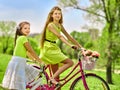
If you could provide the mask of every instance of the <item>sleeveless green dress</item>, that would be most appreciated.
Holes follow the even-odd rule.
[[[60,49],[57,45],[58,44],[54,43],[48,41],[44,41],[44,46],[45,47],[41,48],[40,54],[40,58],[47,64],[56,64],[61,62],[68,58],[67,56],[62,53]],[[46,34],[46,39],[52,41],[57,41],[58,39],[59,38],[55,35],[49,30],[48,29],[47,27]],[[59,29],[54,23],[49,23],[52,24],[53,24],[54,28],[56,28],[57,32],[60,33],[61,31],[60,27]]]

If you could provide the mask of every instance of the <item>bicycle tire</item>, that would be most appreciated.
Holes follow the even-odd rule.
[[[110,90],[110,89],[107,83],[104,79],[97,75],[96,74],[88,73],[89,74],[85,74],[85,77],[87,78],[85,78],[87,82],[87,84],[89,88],[89,90]],[[79,77],[73,81],[72,86],[71,84],[70,90],[85,90],[82,80],[82,76]]]
[[[49,78],[47,73],[45,71],[40,75],[42,75],[42,79],[43,83],[42,81],[43,84],[48,84],[48,78]],[[32,66],[38,69],[40,69],[40,67],[36,66]]]
[[[41,72],[42,78],[41,76],[42,80],[42,85],[35,89],[36,90],[56,90],[54,85],[48,85],[49,76],[47,72],[45,70],[42,74]],[[34,65],[35,68],[40,69],[39,67],[35,66]]]

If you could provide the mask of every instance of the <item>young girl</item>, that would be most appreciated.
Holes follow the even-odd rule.
[[[31,66],[26,64],[27,56],[27,54],[28,52],[30,57],[31,55],[34,59],[35,60],[41,63],[41,61],[37,55],[32,48],[29,42],[28,41],[27,37],[30,32],[30,23],[25,21],[26,22],[21,22],[18,26],[16,30],[15,41],[15,46],[13,55],[11,60],[8,65],[6,72],[3,79],[2,85],[5,89],[6,88],[13,90],[26,90],[26,84],[34,79],[39,73],[39,71]]]
[[[40,57],[46,64],[50,64],[54,66],[54,67],[59,63],[63,63],[63,64],[58,70],[56,67],[56,72],[54,69],[54,73],[53,77],[50,78],[50,82],[55,83],[53,84],[58,84],[58,83],[55,79],[64,71],[73,65],[73,61],[67,57],[67,56],[62,53],[60,49],[56,44],[56,40],[59,39],[64,43],[72,48],[75,48],[76,49],[81,47],[81,45],[67,33],[62,24],[63,22],[63,18],[61,9],[57,6],[53,7],[48,15],[48,16],[43,32],[41,42],[41,52]],[[67,39],[62,35],[59,33],[62,32],[67,38]],[[72,42],[74,44],[69,43],[68,40]]]

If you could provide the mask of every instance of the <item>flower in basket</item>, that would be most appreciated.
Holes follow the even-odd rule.
[[[92,52],[91,50],[87,50],[83,53],[87,56],[89,56],[93,53]]]
[[[99,58],[100,54],[96,51],[93,51],[91,55],[93,56],[91,57]]]

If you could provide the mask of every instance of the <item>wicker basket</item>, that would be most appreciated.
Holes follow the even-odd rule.
[[[95,68],[96,62],[97,61],[96,58],[89,56],[85,56],[84,58],[83,56],[82,63],[82,68],[85,70],[91,70]]]

